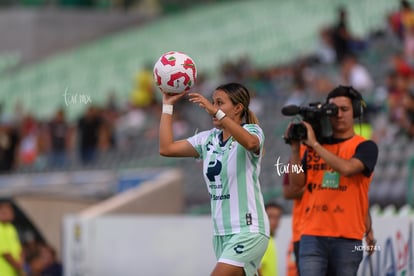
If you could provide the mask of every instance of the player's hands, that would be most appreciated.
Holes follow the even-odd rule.
[[[174,105],[176,102],[187,94],[186,92],[178,93],[168,93],[161,90],[163,89],[160,89],[163,94],[163,104],[169,104]]]
[[[218,108],[213,105],[210,101],[200,94],[198,93],[189,93],[189,100],[190,102],[198,104],[201,108],[205,109],[208,114],[213,115],[217,114]]]

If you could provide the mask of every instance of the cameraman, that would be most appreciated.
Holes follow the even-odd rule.
[[[362,240],[367,230],[366,222],[368,217],[368,191],[378,154],[378,146],[372,141],[366,140],[361,136],[354,133],[354,118],[361,118],[365,104],[360,93],[351,87],[339,86],[328,94],[326,102],[334,104],[339,108],[337,114],[329,118],[332,129],[332,136],[318,142],[312,126],[308,122],[303,122],[307,130],[306,136],[303,140],[290,142],[291,150],[291,164],[302,165],[304,169],[303,173],[289,172],[289,183],[298,190],[304,190],[307,196],[304,208],[299,254],[299,270],[301,275],[309,276],[332,275],[356,275],[364,253],[354,248],[361,248]],[[300,146],[302,142],[307,147],[303,159],[300,154]]]

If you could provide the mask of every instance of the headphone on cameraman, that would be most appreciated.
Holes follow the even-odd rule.
[[[367,106],[361,94],[355,89],[351,86],[338,85],[340,86],[333,90],[340,89],[346,92],[344,94],[343,96],[350,98],[352,102],[353,114],[353,118],[362,118],[363,115]],[[330,101],[328,97],[327,102]]]
[[[355,89],[351,86],[348,86],[347,89],[350,97],[352,101],[353,113],[353,118],[362,118],[363,115],[367,106],[365,101],[363,99],[361,94]]]

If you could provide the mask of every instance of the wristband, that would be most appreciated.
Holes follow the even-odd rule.
[[[226,115],[221,109],[218,109],[218,110],[215,115],[215,116],[218,120],[222,120]]]
[[[168,114],[171,115],[173,114],[173,105],[169,104],[163,104],[162,107],[162,113]]]

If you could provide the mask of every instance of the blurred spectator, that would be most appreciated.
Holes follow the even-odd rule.
[[[26,275],[29,276],[42,276],[42,272],[45,268],[45,262],[43,259],[40,248],[34,248],[34,249],[26,253],[26,262],[27,266],[26,268],[27,272]]]
[[[400,22],[402,29],[402,37],[404,41],[406,38],[407,31],[409,31],[414,25],[414,10],[413,10],[410,2],[405,0],[404,0],[400,2],[400,18],[401,22]]]
[[[318,45],[316,51],[316,57],[319,62],[323,64],[331,64],[335,63],[336,59],[336,52],[333,43],[333,38],[331,35],[329,28],[324,27],[320,30],[319,34]]]
[[[402,18],[402,14],[403,10],[407,8],[410,9],[410,5],[408,1],[404,0],[402,0],[398,9],[398,10],[392,12],[388,14],[387,19],[387,23],[393,33],[401,40],[403,39],[403,33],[404,33],[403,29]]]
[[[364,116],[360,117],[358,121],[354,123],[354,132],[359,135],[365,138],[366,139],[372,139],[373,137],[373,128],[371,123],[370,122],[369,118],[369,114],[365,113]]]
[[[52,276],[61,276],[63,272],[63,267],[61,263],[58,259],[54,248],[41,239],[36,239],[33,233],[29,230],[21,233],[23,244],[23,248],[25,259],[25,264],[24,269],[27,276],[31,275]]]
[[[261,97],[257,96],[257,94],[255,90],[251,90],[250,109],[259,117],[261,117],[264,113],[264,105],[263,100]]]
[[[109,93],[107,102],[104,108],[101,113],[103,121],[103,124],[100,132],[99,147],[100,151],[105,151],[110,150],[115,148],[117,144],[116,139],[116,135],[115,131],[120,115],[120,113],[117,100],[116,95],[114,91]]]
[[[152,69],[150,65],[145,65],[143,69],[136,74],[134,81],[134,85],[133,90],[131,93],[131,103],[135,106],[141,108],[147,108],[151,107],[156,104],[155,91],[155,87],[154,85]]]
[[[102,124],[102,119],[97,108],[91,105],[87,110],[85,114],[78,120],[78,133],[80,156],[81,160],[83,164],[90,164],[95,161],[98,148],[99,135]]]
[[[177,103],[175,107],[174,116],[172,124],[175,139],[180,139],[187,136],[195,131],[195,129],[191,129],[191,124],[187,115],[192,113],[187,109],[192,107],[191,106],[187,106],[189,102],[185,101],[185,103]],[[159,134],[159,127],[155,127],[151,122],[154,118],[147,118],[147,126],[143,129],[144,137],[149,140],[153,139],[157,139]],[[199,118],[198,114],[193,114],[193,120],[198,120]],[[156,118],[160,118],[161,114],[161,110],[159,110],[159,113]],[[132,140],[133,136],[129,135],[129,140]],[[123,148],[128,148],[125,144]],[[197,125],[201,125],[199,121]],[[134,135],[141,134],[142,133],[138,133]],[[190,109],[192,111],[196,110]]]
[[[63,267],[62,263],[58,260],[56,253],[56,251],[52,247],[48,245],[44,245],[43,248],[43,256],[46,261],[46,264],[44,269],[42,273],[42,276],[62,276],[63,274]]]
[[[56,113],[53,119],[49,123],[48,129],[50,142],[50,153],[49,162],[50,166],[55,167],[59,167],[61,168],[68,164],[68,152],[70,144],[70,138],[71,130],[69,124],[66,120],[65,113],[61,107]]]
[[[125,113],[120,115],[116,122],[115,129],[115,139],[116,145],[119,150],[127,150],[129,147],[132,140],[137,136],[141,134],[149,119],[148,117],[148,113],[145,112],[140,108],[130,105]]]
[[[395,77],[395,85],[391,86],[388,92],[388,98],[387,102],[388,110],[389,121],[393,123],[397,123],[399,125],[403,125],[404,118],[404,114],[403,99],[408,92],[410,85],[410,78],[404,75],[398,74]]]
[[[11,122],[4,118],[4,121],[0,122],[0,173],[5,172],[10,172],[17,167],[18,159],[19,137],[19,133],[16,127]]]
[[[182,114],[183,113],[178,111],[175,113],[175,117],[173,121],[173,126],[174,136],[177,140],[178,139],[188,136],[190,128],[188,122]]]
[[[294,87],[288,98],[284,104],[285,105],[302,105],[306,102],[308,95],[307,91],[306,90],[306,86],[305,82],[302,77],[296,76],[293,81],[294,83],[293,82]]]
[[[296,260],[294,250],[294,242],[292,241],[289,242],[287,253],[286,256],[286,276],[298,276],[298,269],[296,264]]]
[[[405,113],[405,120],[404,125],[405,131],[408,136],[410,139],[414,138],[414,89],[409,89],[403,98],[403,105]]]
[[[225,62],[221,64],[221,74],[222,80],[220,81],[224,83],[229,82],[239,82],[244,83],[253,70],[253,66],[250,59],[248,55],[242,55],[238,60],[234,61],[228,60]]]
[[[35,243],[32,247],[28,248],[25,253],[26,255],[26,268],[27,276],[63,276],[63,267],[61,263],[57,259],[56,254],[53,248],[46,244],[42,243]]]
[[[278,263],[277,250],[275,246],[275,239],[276,232],[279,227],[280,222],[283,212],[282,206],[276,203],[268,203],[264,206],[269,219],[270,237],[267,249],[262,259],[258,273],[259,276],[278,276]]]
[[[14,275],[23,276],[24,274],[23,267],[24,263],[22,247],[17,231],[15,227],[12,223],[14,219],[14,212],[13,208],[11,204],[8,200],[1,199],[0,202],[0,275],[3,276],[16,276]]]
[[[36,119],[30,114],[29,114],[24,117],[20,128],[21,138],[21,143],[19,149],[19,157],[20,165],[26,166],[29,165],[33,165],[36,160],[38,152],[38,127]]]
[[[348,13],[345,7],[339,7],[337,10],[337,20],[331,30],[332,44],[335,51],[336,57],[336,62],[341,63],[345,57],[350,54],[355,54],[364,50],[366,46],[364,41],[359,38],[355,37],[351,32],[348,26]]]
[[[404,57],[404,54],[401,52],[395,52],[390,56],[389,60],[389,64],[391,68],[391,70],[395,70],[399,75],[405,76],[410,78],[414,76],[414,70],[412,66],[408,63]]]
[[[405,27],[404,36],[403,48],[404,56],[408,63],[412,65],[414,64],[414,17],[412,22]]]
[[[40,121],[38,121],[37,142],[37,154],[36,159],[34,165],[37,169],[43,169],[47,167],[48,165],[48,160],[50,153],[50,139],[48,122]]]
[[[104,117],[102,121],[102,125],[99,131],[98,148],[100,152],[104,152],[112,149],[115,147],[115,143],[113,131],[113,125]]]
[[[356,56],[352,54],[347,54],[349,55],[344,56],[341,64],[341,72],[342,84],[345,85],[354,87],[357,90],[361,92],[364,97],[371,93],[374,87],[374,83],[371,74],[364,65],[361,64]]]
[[[348,28],[347,21],[347,12],[345,8],[341,7],[337,9],[337,21],[331,30],[332,41],[336,56],[336,62],[341,63],[344,57],[350,53],[350,43],[351,35]]]

